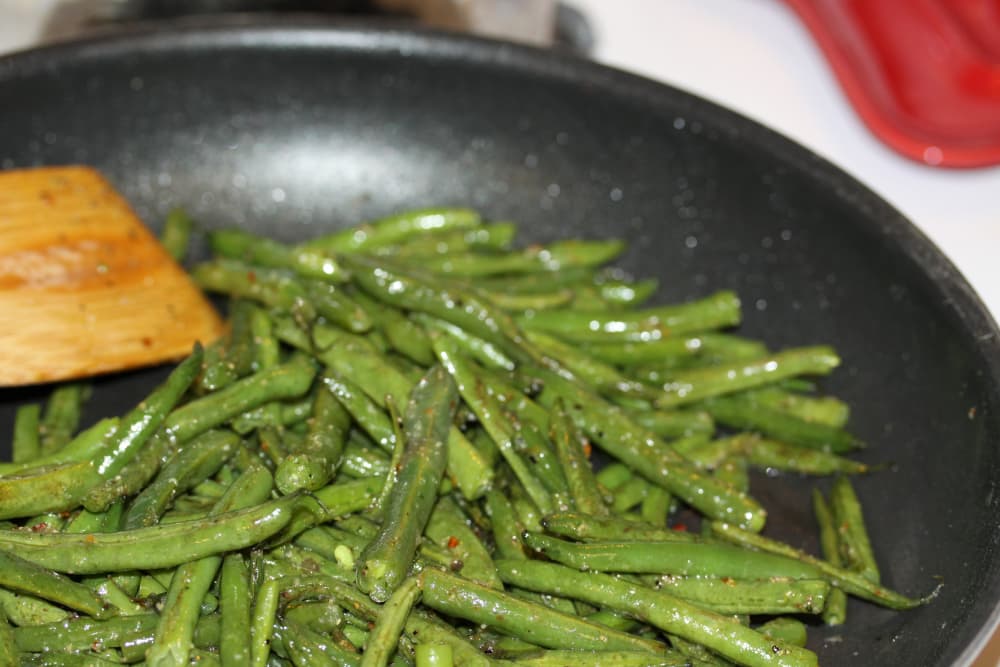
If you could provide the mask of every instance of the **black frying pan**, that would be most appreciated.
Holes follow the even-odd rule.
[[[521,221],[525,240],[545,240],[567,235],[627,237],[631,244],[623,266],[662,279],[661,300],[685,300],[724,286],[738,290],[747,304],[744,330],[776,346],[828,342],[840,349],[846,364],[823,386],[853,402],[852,429],[871,445],[861,458],[896,463],[892,469],[858,481],[888,584],[910,594],[925,594],[941,579],[945,586],[933,604],[900,614],[853,602],[846,628],[813,630],[811,643],[825,665],[966,665],[998,620],[1000,593],[1000,447],[1000,335],[979,301],[945,257],[895,211],[849,176],[767,129],[685,93],[580,60],[494,43],[433,34],[282,23],[278,28],[247,25],[140,34],[53,47],[0,60],[0,165],[7,167],[83,162],[105,171],[153,226],[171,206],[182,205],[209,225],[238,224],[288,240],[406,207],[440,204],[473,205],[491,217]],[[772,533],[816,550],[805,481],[785,478],[755,481],[755,492],[772,512]],[[121,413],[153,382],[158,370],[101,379],[91,415]],[[41,389],[1,393],[0,432],[9,432],[14,405],[44,395]],[[3,313],[0,327],[18,326],[11,313]]]

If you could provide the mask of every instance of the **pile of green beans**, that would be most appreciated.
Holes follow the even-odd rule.
[[[848,595],[899,611],[924,603],[884,586],[860,502],[849,477],[873,471],[849,455],[863,445],[846,427],[850,413],[844,401],[815,393],[813,381],[840,364],[826,345],[776,350],[730,331],[741,322],[740,299],[726,290],[684,303],[648,306],[656,281],[633,279],[607,265],[625,248],[620,241],[565,240],[520,249],[512,247],[515,228],[462,208],[404,212],[292,246],[233,229],[207,232],[214,257],[190,269],[203,289],[227,297],[231,325],[223,338],[200,345],[130,412],[84,425],[87,385],[56,387],[47,403],[20,407],[13,435],[13,462],[0,463],[0,666],[109,664],[262,666],[587,666],[817,665],[817,655],[806,646],[808,627],[845,623]],[[763,536],[767,515],[750,488],[781,474],[831,476],[813,491],[820,556]],[[196,224],[177,211],[168,218],[163,240],[181,262]]]

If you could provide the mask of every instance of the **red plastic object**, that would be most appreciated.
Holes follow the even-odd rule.
[[[1000,164],[1000,0],[786,0],[808,27],[826,55],[852,104],[870,129],[889,146],[908,157],[932,166],[973,167]]]

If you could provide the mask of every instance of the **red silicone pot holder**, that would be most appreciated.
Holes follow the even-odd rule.
[[[1000,0],[786,0],[808,27],[826,55],[852,104],[872,131],[889,146],[908,157],[932,166],[973,167],[1000,164]]]

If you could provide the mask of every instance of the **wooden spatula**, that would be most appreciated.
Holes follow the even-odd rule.
[[[212,342],[223,332],[223,324],[213,307],[109,183],[94,170],[86,167],[60,167],[0,172],[0,386],[23,385],[80,377],[174,360],[187,355],[195,341]]]

